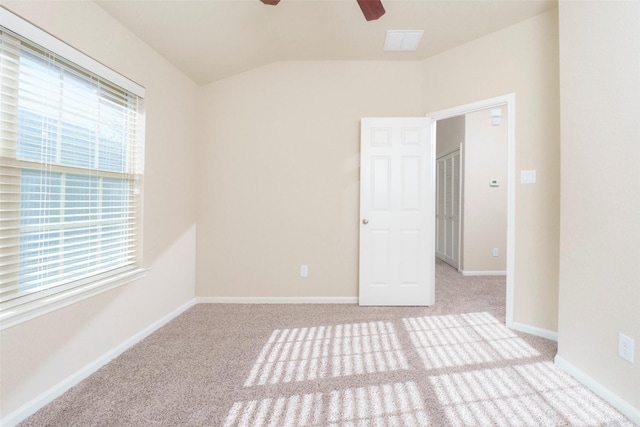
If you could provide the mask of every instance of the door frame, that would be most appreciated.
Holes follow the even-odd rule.
[[[441,120],[495,107],[506,106],[507,112],[507,132],[508,136],[507,159],[507,232],[506,307],[506,326],[512,328],[516,326],[513,322],[515,278],[515,186],[516,182],[515,165],[515,153],[516,147],[515,134],[516,118],[515,93],[508,94],[475,102],[446,109],[427,114],[431,119],[431,139],[435,142],[436,134],[436,122]],[[432,168],[437,167],[434,162]]]

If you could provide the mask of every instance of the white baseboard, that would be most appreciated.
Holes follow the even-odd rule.
[[[22,406],[0,420],[0,424],[4,427],[12,427],[24,420],[80,382],[95,372],[128,349],[136,344],[194,305],[197,302],[193,299],[144,329],[92,362]]]
[[[511,322],[507,321],[506,326],[511,329],[555,341],[558,342],[558,336],[557,332],[544,329],[516,322]]]
[[[249,304],[358,304],[358,297],[197,297],[195,302],[199,303]]]
[[[633,406],[612,392],[562,357],[556,355],[555,360],[555,365],[573,377],[615,408],[637,425],[640,426],[640,409]]]
[[[460,270],[461,274],[464,276],[506,276],[507,272],[505,271],[470,271]]]

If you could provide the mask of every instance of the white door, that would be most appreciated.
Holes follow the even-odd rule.
[[[436,185],[437,189],[436,206],[436,257],[459,269],[460,237],[460,193],[461,181],[460,150],[457,151],[437,159],[437,180]]]
[[[435,246],[434,218],[435,198],[434,148],[431,139],[429,118],[363,118],[361,124],[360,236],[359,305],[408,305],[415,306],[432,305],[435,299],[434,272]]]

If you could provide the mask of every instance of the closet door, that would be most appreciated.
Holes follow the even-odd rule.
[[[436,256],[451,265],[458,270],[459,266],[460,240],[460,194],[461,182],[460,151],[458,150],[437,160],[437,196],[436,219],[437,228],[436,231]]]
[[[447,161],[447,188],[448,192],[447,197],[447,239],[447,247],[445,261],[454,267],[459,269],[459,249],[460,211],[460,152],[458,151],[451,155]]]
[[[446,182],[445,177],[446,165],[444,159],[438,159],[436,166],[436,178],[437,182],[436,186],[437,190],[436,211],[436,257],[444,261],[446,249],[446,214],[445,210],[446,206]]]

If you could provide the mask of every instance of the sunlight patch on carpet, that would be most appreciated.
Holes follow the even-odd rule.
[[[440,316],[405,318],[403,322],[412,342],[426,369],[437,369],[528,358],[538,356],[539,352],[532,347],[488,313],[483,312]]]
[[[260,385],[295,382],[392,371],[408,368],[407,361],[395,332],[393,324],[389,322],[378,321],[374,322],[320,326],[275,330],[260,352],[244,384],[245,387]]]
[[[225,421],[224,427],[239,426],[332,426],[367,426],[372,425],[395,426],[424,426],[429,424],[424,401],[416,384],[412,382],[399,382],[338,390],[333,390],[326,393],[312,393],[234,403]]]
[[[557,425],[595,426],[615,422],[624,422],[625,418],[596,396],[549,362],[539,362],[509,367],[471,371],[453,374],[447,374],[429,377],[431,383],[451,426],[485,425],[506,426],[534,426]]]
[[[310,393],[302,395],[296,395],[288,397],[268,398],[261,400],[253,400],[246,402],[236,402],[229,412],[224,425],[225,427],[236,426],[267,426],[304,425],[315,426],[320,425],[322,412],[322,395],[319,393]]]

